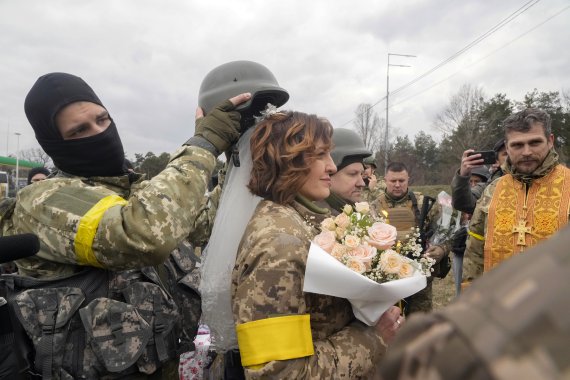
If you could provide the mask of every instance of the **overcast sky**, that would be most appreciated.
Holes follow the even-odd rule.
[[[359,103],[378,103],[374,110],[384,119],[385,112],[386,79],[387,53],[410,54],[417,58],[391,57],[390,64],[406,64],[412,67],[390,67],[390,91],[402,87],[461,50],[529,2],[524,0],[416,0],[400,1],[272,0],[225,1],[153,0],[100,0],[94,1],[48,0],[0,0],[0,156],[16,152],[16,132],[20,133],[20,149],[38,147],[23,110],[23,100],[37,78],[47,72],[62,71],[80,76],[93,87],[116,121],[128,158],[137,153],[172,151],[193,134],[198,89],[204,76],[214,67],[233,60],[254,60],[268,67],[291,96],[284,108],[313,113],[329,118],[335,127],[349,127]],[[504,92],[510,99],[521,100],[525,94],[535,88],[544,91],[570,91],[570,2],[566,0],[542,0],[459,57],[390,98],[390,121],[394,134],[413,136],[422,129],[439,141],[440,135],[431,127],[435,115],[443,109],[462,84],[481,86],[488,97]]]

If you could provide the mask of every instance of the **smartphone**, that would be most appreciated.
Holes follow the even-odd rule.
[[[496,161],[496,155],[495,151],[491,150],[489,151],[476,151],[469,154],[469,156],[476,154],[481,154],[481,158],[484,160],[483,163],[485,165],[494,164]]]

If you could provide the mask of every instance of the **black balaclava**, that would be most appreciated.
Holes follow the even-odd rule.
[[[27,181],[27,183],[28,185],[32,183],[32,178],[37,174],[44,174],[46,177],[50,175],[50,171],[47,168],[43,167],[35,167],[31,169],[30,170],[28,174]]]
[[[51,73],[40,77],[31,89],[26,97],[24,106],[26,115],[35,133],[36,138],[42,148],[52,159],[56,167],[69,174],[85,177],[100,176],[117,176],[125,173],[123,166],[125,157],[123,147],[115,125],[112,119],[110,126],[103,132],[96,135],[80,139],[64,140],[61,135],[55,123],[56,114],[67,105],[80,101],[92,102],[104,107],[102,103],[89,85],[80,78],[71,74],[61,73]]]

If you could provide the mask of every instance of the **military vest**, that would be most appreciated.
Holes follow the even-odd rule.
[[[416,195],[410,192],[409,200],[395,204],[391,204],[383,193],[378,199],[378,215],[386,217],[388,223],[394,226],[397,230],[397,239],[401,241],[406,240],[405,236],[411,233],[410,232],[411,228],[419,226],[419,210],[417,205],[424,201],[422,196],[416,197]],[[417,201],[419,197],[420,202]]]
[[[76,274],[62,278],[42,280],[16,275],[4,275],[0,277],[0,286],[5,287],[19,330],[24,330],[17,347],[28,360],[29,370],[43,379],[97,379],[140,378],[154,373],[165,363],[177,358],[181,352],[193,350],[193,341],[201,312],[200,297],[197,287],[199,283],[199,269],[196,265],[197,260],[189,244],[183,243],[173,252],[162,268],[165,285],[154,267],[116,272],[90,267]]]

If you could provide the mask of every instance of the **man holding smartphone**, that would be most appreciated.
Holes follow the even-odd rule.
[[[495,145],[492,151],[476,151],[472,149],[465,150],[463,154],[460,168],[456,173],[451,183],[452,193],[452,204],[455,209],[465,213],[472,214],[475,208],[476,202],[481,196],[486,186],[503,175],[503,171],[501,167],[505,162],[507,157],[505,141],[502,137]],[[486,168],[481,165],[488,165],[492,164],[490,170],[490,176],[487,181],[483,181],[474,186],[470,186],[470,179],[475,169],[480,170]],[[487,157],[486,162],[483,155]]]
[[[559,163],[558,155],[554,149],[554,136],[551,132],[551,120],[549,115],[540,109],[529,108],[512,115],[504,121],[505,141],[508,158],[503,167],[505,174],[486,187],[475,209],[469,228],[466,255],[474,264],[469,271],[465,268],[464,278],[472,279],[493,268],[502,262],[548,238],[567,224],[570,211],[570,170]]]

